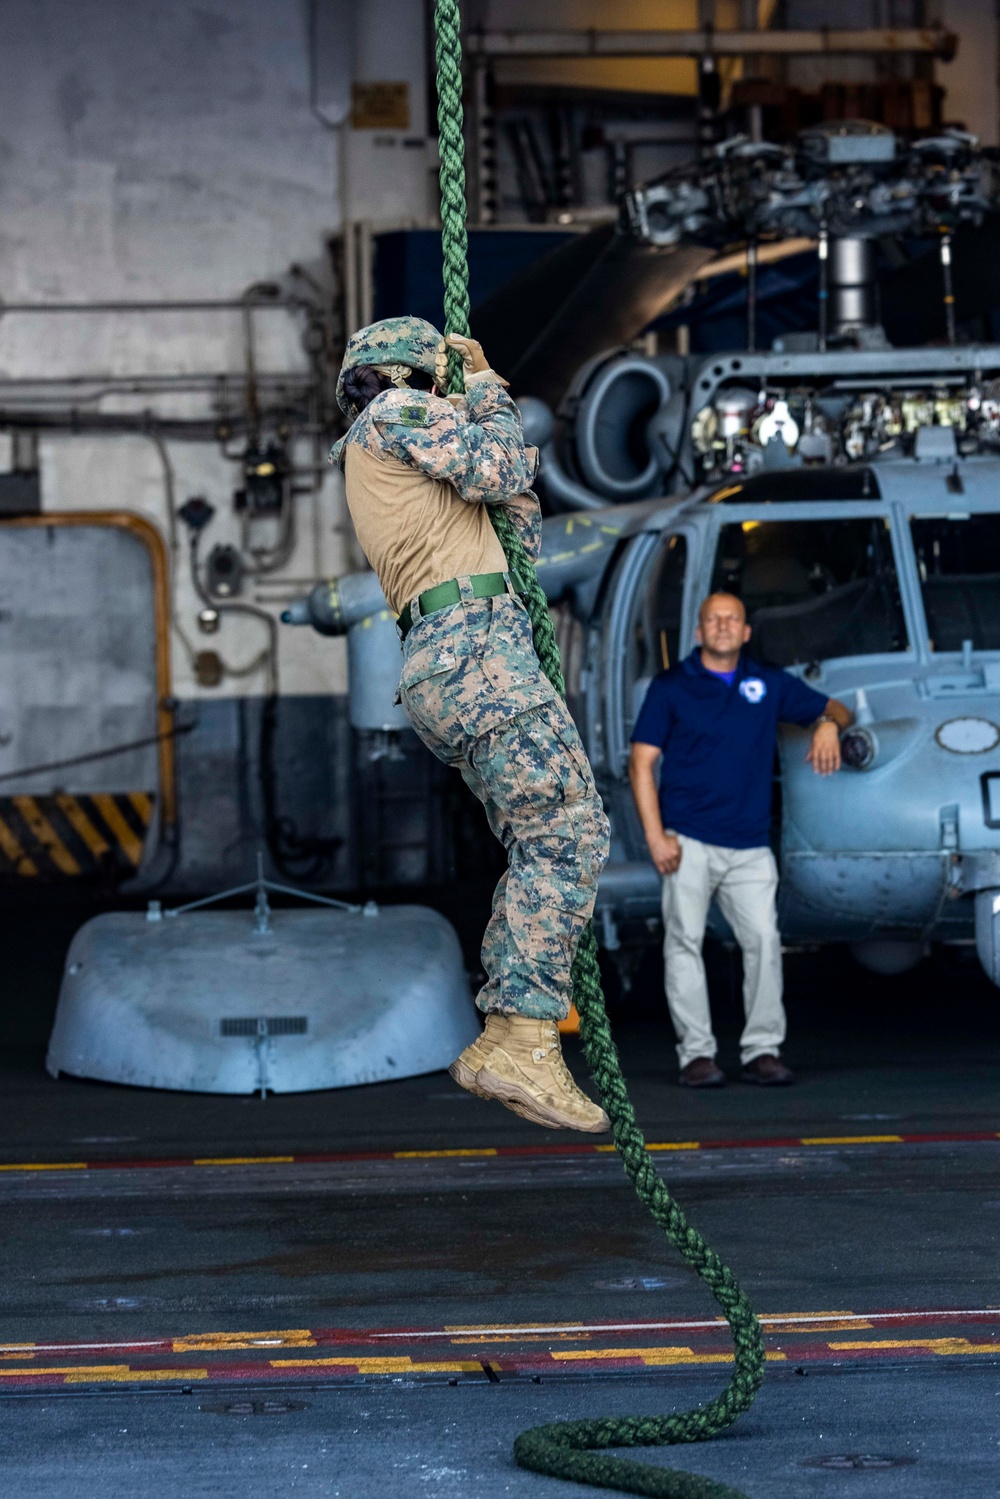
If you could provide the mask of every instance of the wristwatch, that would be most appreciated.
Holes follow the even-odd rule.
[[[819,716],[815,722],[815,727],[825,723],[832,724],[839,729],[839,725],[837,724],[837,720],[828,714],[825,713]]]

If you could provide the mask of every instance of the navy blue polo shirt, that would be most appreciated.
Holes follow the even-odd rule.
[[[683,661],[653,678],[633,731],[632,741],[656,746],[663,751],[659,796],[663,827],[712,844],[739,849],[766,846],[769,841],[772,773],[778,722],[811,725],[825,710],[827,698],[784,670],[763,666],[743,654],[731,685],[705,669],[697,649]]]

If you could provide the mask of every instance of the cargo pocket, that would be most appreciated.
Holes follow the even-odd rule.
[[[560,809],[566,831],[572,809],[598,800],[593,775],[575,727],[561,703],[553,701],[520,714],[496,732],[488,735],[474,748],[473,763],[495,804],[516,814],[535,809],[542,814],[549,809]]]
[[[555,699],[525,716],[525,729],[531,748],[517,763],[517,777],[524,790],[529,793],[537,782],[540,760],[544,758],[546,771],[558,787],[560,801],[565,807],[597,797],[592,769],[575,725],[561,701]]]
[[[419,622],[414,628],[404,659],[399,685],[400,699],[411,725],[424,743],[440,759],[454,764],[456,743],[461,737],[456,710],[460,695],[458,684],[464,664],[451,633],[432,619]]]
[[[544,907],[525,922],[523,939],[532,955],[543,988],[547,988],[554,996],[559,996],[569,983],[572,963],[589,916],[578,914],[577,901],[564,905],[553,905]]]
[[[445,671],[452,670],[458,665],[458,654],[452,632],[435,627],[436,620],[420,620],[412,629],[409,642],[404,644],[404,657],[399,687],[404,690],[426,679]]]
[[[479,659],[483,673],[498,703],[503,705],[505,716],[510,717],[553,701],[557,693],[542,671],[534,646],[530,619],[523,604],[510,595],[492,599],[487,629],[477,643]]]

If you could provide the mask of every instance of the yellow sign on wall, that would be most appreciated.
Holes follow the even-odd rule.
[[[352,105],[351,124],[354,129],[397,130],[406,131],[410,126],[409,84],[404,82],[353,82],[352,87]]]

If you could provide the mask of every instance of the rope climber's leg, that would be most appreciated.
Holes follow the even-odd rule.
[[[660,1445],[706,1439],[721,1432],[752,1404],[762,1379],[765,1358],[760,1327],[748,1301],[731,1272],[690,1225],[655,1170],[632,1109],[605,1014],[592,925],[580,941],[573,967],[573,994],[581,1019],[581,1032],[585,1053],[614,1129],[616,1145],[627,1174],[639,1196],[671,1242],[708,1285],[727,1318],[734,1340],[734,1368],[728,1385],[714,1400],[694,1410],[663,1417],[610,1418],[558,1423],[524,1432],[515,1441],[515,1458],[522,1466],[560,1478],[665,1499],[745,1499],[734,1490],[715,1481],[604,1456],[602,1448]],[[465,226],[461,36],[458,0],[436,0],[441,201],[446,332],[468,335],[468,272]],[[508,567],[529,612],[539,662],[556,691],[564,692],[560,658],[547,602],[515,526],[503,509],[494,506],[489,514],[507,557]],[[461,371],[452,364],[452,389],[461,389]]]
[[[523,1116],[548,1127],[568,1126],[599,1133],[609,1127],[606,1116],[585,1097],[571,1080],[562,1061],[555,1022],[569,1014],[572,960],[593,907],[598,875],[607,855],[607,824],[582,747],[565,707],[557,700],[522,715],[471,745],[470,756],[478,782],[500,814],[510,867],[483,952],[491,979],[478,1000],[481,1008],[506,1014],[511,1020],[505,1036],[481,1062],[474,1089],[480,1096],[494,1097]],[[460,1082],[472,1059],[463,1056],[451,1073]],[[543,1048],[545,1061],[534,1055]]]
[[[562,1021],[568,1015],[571,1001],[571,965],[584,928],[592,913],[598,876],[608,853],[607,821],[575,729],[563,704],[556,701],[513,718],[508,724],[471,744],[469,754],[475,776],[471,783],[486,792],[508,853],[509,866],[500,901],[495,903],[487,958],[490,982],[479,999],[480,1008]]]
[[[498,882],[493,895],[491,913],[482,941],[481,960],[486,980],[477,997],[477,1006],[486,1015],[500,1013],[504,963],[510,944],[510,939],[507,915],[506,892],[509,871],[505,869]],[[509,851],[509,828],[504,826],[498,810],[487,799],[484,803],[491,829]]]
[[[480,1003],[492,1014],[508,1017],[506,1027],[490,1021],[486,1033],[453,1064],[453,1078],[480,1096],[494,1099],[539,1124],[600,1132],[609,1128],[607,1117],[577,1086],[563,1063],[556,1023],[569,1012],[572,960],[594,903],[598,875],[607,854],[607,825],[589,766],[571,718],[539,670],[522,604],[503,594],[489,599],[463,598],[459,604],[418,623],[408,638],[401,684],[401,700],[416,731],[441,759],[460,764],[467,783],[489,809],[492,825],[508,849],[509,871],[495,905],[484,956],[490,979]],[[436,671],[444,656],[455,664]]]

